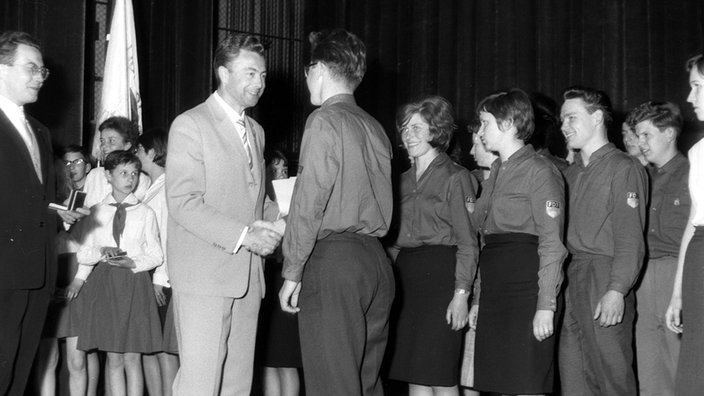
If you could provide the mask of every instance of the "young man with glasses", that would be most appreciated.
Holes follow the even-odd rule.
[[[56,219],[47,208],[54,198],[55,182],[50,135],[48,129],[24,112],[24,105],[35,102],[48,74],[44,65],[39,43],[27,33],[8,31],[0,34],[0,183],[4,188],[0,200],[0,261],[0,395],[23,395],[38,344],[56,277],[56,268],[53,251]]]
[[[285,281],[280,293],[280,303],[284,311],[298,314],[306,395],[382,395],[383,391],[379,379],[379,371],[387,341],[389,313],[394,294],[394,282],[391,267],[378,239],[388,232],[392,214],[391,160],[391,145],[381,125],[356,104],[353,94],[363,77],[366,69],[366,48],[355,35],[339,29],[331,32],[311,33],[312,63],[306,68],[307,82],[312,105],[321,106],[308,117],[302,142],[298,173],[283,243],[284,260],[283,275]]]

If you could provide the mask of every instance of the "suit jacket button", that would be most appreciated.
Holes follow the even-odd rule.
[[[42,221],[39,223],[39,227],[41,228],[45,227],[45,223],[46,222]]]

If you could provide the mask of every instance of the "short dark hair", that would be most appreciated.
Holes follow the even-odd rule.
[[[168,133],[160,128],[152,128],[152,129],[145,131],[137,140],[138,145],[142,145],[145,151],[154,150],[155,154],[153,161],[155,164],[161,167],[165,167],[167,154],[168,138]]]
[[[692,69],[696,67],[700,75],[704,76],[704,54],[699,54],[687,60],[686,65],[685,63],[686,71],[690,73]]]
[[[79,145],[75,144],[71,144],[66,146],[65,146],[62,151],[63,152],[62,156],[68,153],[77,153],[82,154],[86,161],[89,157],[87,150],[83,147]]]
[[[41,51],[40,42],[27,33],[18,31],[5,31],[0,36],[0,64],[11,65],[15,60],[17,47],[21,44],[27,45],[35,48]]]
[[[331,31],[310,32],[309,39],[311,46],[311,63],[320,62],[324,64],[332,73],[336,77],[343,78],[354,90],[361,83],[366,71],[366,49],[365,45],[356,35],[343,29],[335,29]]]
[[[516,137],[525,142],[531,138],[534,130],[534,116],[533,109],[530,98],[526,92],[517,88],[512,88],[514,89],[498,91],[489,95],[482,100],[477,107],[476,112],[478,117],[480,112],[486,112],[492,114],[499,125],[505,121],[511,121],[517,130]]]
[[[111,129],[117,131],[123,138],[127,142],[131,143],[132,150],[136,150],[136,145],[139,134],[138,126],[128,118],[120,116],[113,116],[103,121],[98,128],[100,132],[106,129]]]
[[[639,122],[649,121],[662,132],[667,128],[673,128],[676,134],[679,135],[681,131],[683,123],[683,118],[680,110],[678,106],[671,102],[647,101],[633,108],[627,119],[631,128],[634,128]]]
[[[220,78],[218,74],[218,68],[221,66],[226,67],[238,55],[241,50],[251,51],[263,56],[265,49],[263,45],[256,36],[240,33],[228,34],[219,44],[215,52],[213,62],[213,68],[217,83],[220,84]]]
[[[603,91],[581,86],[573,86],[566,89],[562,95],[564,100],[573,99],[580,99],[585,103],[587,112],[592,115],[596,110],[601,110],[603,115],[604,125],[607,129],[612,121],[612,108],[609,96]]]
[[[284,166],[288,166],[288,159],[285,154],[281,151],[277,149],[270,151],[266,154],[267,159],[266,161],[267,165],[273,165],[274,163],[283,162]]]
[[[443,152],[448,149],[453,133],[456,128],[453,115],[454,111],[452,105],[445,98],[438,96],[427,96],[418,100],[404,105],[399,108],[396,118],[396,124],[397,130],[401,133],[402,129],[406,126],[414,114],[419,114],[429,126],[429,131],[430,139],[429,144],[433,147]]]
[[[106,156],[103,165],[105,170],[110,171],[114,170],[117,166],[121,165],[134,164],[138,170],[141,170],[141,163],[137,156],[133,153],[129,151],[125,150],[118,150],[112,152]]]

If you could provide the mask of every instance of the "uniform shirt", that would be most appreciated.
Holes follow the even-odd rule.
[[[607,290],[614,290],[626,295],[634,284],[640,272],[645,251],[645,245],[643,233],[645,222],[647,182],[647,174],[644,167],[635,159],[617,149],[612,143],[607,143],[592,154],[586,167],[582,163],[581,155],[575,155],[575,161],[565,172],[569,194],[569,222],[567,232],[567,245],[572,255],[589,254],[613,257],[609,283]]]
[[[691,207],[691,203],[688,186],[689,164],[685,155],[678,154],[660,168],[652,166],[647,167],[650,178],[650,188],[651,192],[649,201],[647,243],[648,241],[649,258],[659,258],[667,256],[678,257],[680,245]]]
[[[700,226],[704,225],[704,171],[702,171],[704,168],[704,140],[700,140],[690,149],[688,154],[690,163],[690,169],[692,170],[689,175],[689,190],[690,190],[692,206],[694,210],[692,221],[692,225],[696,226]]]
[[[383,236],[388,232],[393,208],[391,178],[391,145],[381,125],[357,105],[352,94],[340,94],[328,99],[308,117],[302,142],[298,172],[283,242],[284,261],[283,278],[294,281],[300,281],[304,266],[317,240],[335,233],[350,232],[377,237]]]
[[[400,208],[401,212],[399,234],[396,244],[399,247],[417,247],[425,245],[434,245],[457,246],[455,274],[455,288],[469,290],[475,276],[478,257],[477,233],[470,220],[470,213],[474,211],[476,200],[476,184],[468,170],[456,164],[444,153],[439,153],[428,166],[420,178],[416,180],[416,165],[402,174],[400,186],[401,199]]]
[[[91,170],[86,177],[85,183],[83,189],[87,194],[85,199],[84,206],[90,208],[96,204],[102,202],[106,197],[112,193],[112,188],[106,176],[104,167],[100,166]],[[151,183],[149,177],[140,171],[139,177],[139,181],[134,193],[137,199],[142,200]]]
[[[153,210],[146,205],[140,203],[134,195],[131,194],[122,202],[135,205],[126,208],[125,227],[120,240],[120,247],[134,262],[136,267],[131,269],[133,273],[137,273],[151,270],[163,262],[163,256],[156,217]],[[100,251],[102,247],[117,247],[116,243],[113,237],[113,219],[117,208],[109,204],[117,202],[111,194],[93,208],[90,215],[81,222],[85,235],[83,242],[77,253],[78,269],[75,278],[85,280],[92,271],[93,266],[104,259]]]
[[[151,184],[144,197],[143,203],[149,206],[154,212],[156,216],[158,226],[162,252],[166,253],[167,229],[168,213],[165,194],[165,174],[162,174]],[[153,283],[165,287],[170,287],[167,263],[167,257],[165,253],[162,264],[155,268],[153,276]]]
[[[491,168],[490,177],[482,185],[483,191],[477,203],[477,210],[474,215],[476,224],[480,224],[480,231],[483,235],[505,233],[525,233],[535,235],[539,238],[538,253],[540,260],[538,274],[539,292],[537,310],[556,310],[556,298],[563,278],[562,265],[568,253],[562,242],[565,204],[564,182],[560,173],[550,160],[536,153],[531,145],[526,145],[514,153],[507,161],[495,160]],[[475,301],[479,301],[480,287],[475,287]]]

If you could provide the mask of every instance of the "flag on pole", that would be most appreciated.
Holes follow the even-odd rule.
[[[103,77],[102,92],[98,117],[92,147],[92,155],[96,158],[100,158],[100,137],[97,127],[106,119],[113,116],[123,116],[129,118],[138,125],[140,133],[142,129],[142,121],[141,100],[139,86],[139,74],[133,9],[131,0],[115,0],[110,31],[107,38],[108,43]]]

